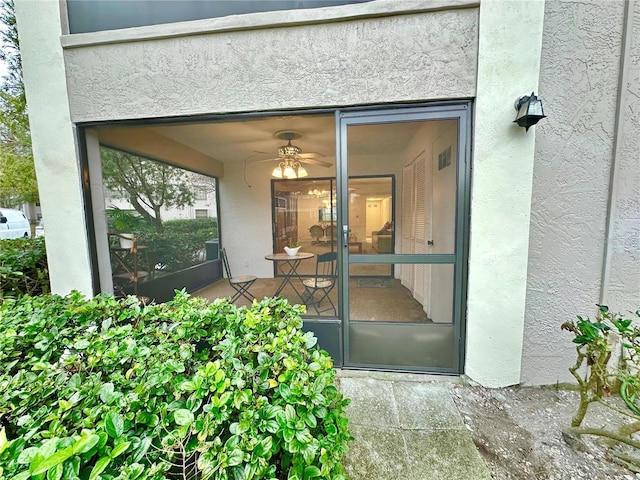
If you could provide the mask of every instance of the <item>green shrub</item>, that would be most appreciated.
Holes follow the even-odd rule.
[[[313,334],[301,332],[300,309],[281,299],[266,299],[246,309],[219,299],[210,305],[180,292],[171,303],[143,306],[133,296],[120,301],[106,295],[87,300],[76,292],[68,297],[48,296],[7,300],[0,308],[0,478],[28,479],[146,479],[179,478],[248,479],[344,479],[341,460],[350,439],[344,409],[349,402],[336,390],[331,360],[327,353],[316,348]]]
[[[24,295],[36,295],[49,292],[49,281],[44,237],[37,238],[15,239],[0,240],[0,303],[5,298],[18,297]]]
[[[197,231],[206,230],[212,231],[213,228],[213,234],[217,237],[217,219],[212,217],[206,217],[208,218],[188,219],[169,220],[164,222],[165,230],[168,230],[174,233],[189,233]]]
[[[161,269],[168,271],[178,271],[202,263],[205,249],[205,241],[217,238],[217,223],[215,218],[207,218],[203,219],[175,220],[164,222],[164,232],[160,233],[153,231],[143,231],[139,233],[139,243],[146,247],[145,254],[148,258],[148,262],[152,265],[159,265]]]
[[[611,312],[606,305],[598,305],[598,312],[594,320],[577,315],[577,322],[569,321],[562,324],[561,329],[570,332],[573,336],[572,342],[576,345],[576,363],[568,369],[577,381],[580,394],[578,408],[572,420],[571,427],[564,430],[563,434],[575,448],[587,449],[584,444],[578,441],[582,435],[592,435],[606,438],[610,447],[621,444],[640,450],[640,443],[637,439],[637,434],[640,430],[640,327],[637,323],[640,319],[640,310],[631,313],[631,318],[625,318],[618,314]],[[601,427],[584,427],[583,423],[591,404],[597,402],[625,418],[622,425],[614,428],[615,421]],[[608,447],[607,456],[636,472],[640,471],[640,457]],[[616,390],[619,394],[619,398],[610,398]]]

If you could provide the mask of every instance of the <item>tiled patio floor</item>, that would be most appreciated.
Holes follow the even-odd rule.
[[[345,459],[346,472],[351,480],[389,480],[393,479],[414,480],[475,480],[492,479],[489,471],[480,456],[449,393],[449,383],[457,380],[444,377],[436,378],[420,375],[338,370],[338,376],[341,392],[352,400],[347,410],[351,434],[355,438]]]

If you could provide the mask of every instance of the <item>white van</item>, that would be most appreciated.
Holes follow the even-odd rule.
[[[18,210],[0,208],[0,239],[19,238],[26,238],[30,237],[30,232],[31,230],[29,222],[24,213]]]

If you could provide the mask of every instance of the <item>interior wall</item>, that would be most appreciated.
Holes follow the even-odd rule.
[[[425,189],[426,241],[434,239],[435,247],[425,245],[425,253],[455,253],[454,237],[451,233],[455,230],[455,196],[457,189],[455,172],[459,165],[453,163],[456,158],[457,122],[453,121],[427,121],[416,134],[405,152],[405,164],[408,165],[415,161],[425,161],[426,165],[425,185],[414,187]],[[433,321],[448,323],[452,321],[453,278],[453,268],[434,268],[429,265],[400,265],[398,269],[402,276],[402,269],[412,269],[413,284],[419,286],[419,291],[414,291],[414,297],[422,300],[426,312]],[[437,157],[440,152],[440,145],[452,145],[452,163],[455,169],[448,167],[439,172],[437,168]],[[447,225],[440,224],[434,228],[447,229],[447,233],[432,231],[434,203],[447,206],[447,211],[438,217],[447,219]],[[401,253],[412,253],[412,245],[401,245]],[[434,195],[442,195],[439,204]],[[438,188],[434,188],[434,182],[438,182]],[[411,278],[411,274],[407,273],[407,278]]]
[[[399,226],[401,226],[401,201],[399,196],[401,191],[402,177],[402,169],[404,157],[402,152],[398,152],[395,156],[385,155],[353,155],[349,157],[349,176],[377,175],[394,175],[396,199],[394,199],[395,219],[396,224],[394,226],[396,245],[399,240]],[[362,234],[358,233],[358,241],[364,240],[365,237],[371,235],[371,231],[379,230],[383,225],[385,220],[383,220],[383,224],[368,231],[365,222],[359,228],[364,229]],[[362,219],[366,219],[366,214],[362,213]],[[387,215],[391,221],[390,210]]]
[[[225,167],[225,176],[219,179],[220,197],[220,227],[222,247],[226,249],[233,275],[253,275],[263,278],[273,278],[273,262],[265,260],[265,256],[273,252],[271,181],[274,164],[270,162],[250,164],[245,171],[243,162],[226,162]],[[327,177],[329,169],[311,165],[304,165],[310,177]],[[308,229],[299,225],[299,235],[309,235]]]
[[[386,211],[383,211],[383,201],[366,201],[365,226],[365,231],[366,235],[365,238],[372,239],[372,233],[377,230],[380,230],[385,223],[384,219],[389,217],[390,210],[389,209],[389,202],[387,199]],[[391,221],[390,217],[388,221]]]
[[[312,196],[306,196],[304,191],[298,200],[298,213],[297,217],[298,221],[298,240],[309,242],[313,241],[309,230],[311,226],[319,224],[319,219],[318,210],[324,206],[322,202],[323,198]]]
[[[350,194],[350,205],[349,209],[350,213],[349,221],[350,235],[358,241],[364,241],[367,235],[366,228],[367,227],[366,220],[366,215],[367,207],[366,196],[356,195]]]

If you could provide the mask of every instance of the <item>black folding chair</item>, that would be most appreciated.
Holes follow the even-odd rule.
[[[252,284],[256,281],[257,277],[252,275],[245,275],[237,277],[232,276],[228,260],[225,249],[221,248],[223,263],[226,275],[231,286],[236,292],[232,299],[232,303],[233,303],[242,296],[250,302],[252,302],[255,297],[248,291]]]
[[[317,256],[316,269],[315,277],[307,278],[302,281],[305,290],[302,296],[303,300],[307,306],[313,306],[318,315],[332,309],[334,316],[337,315],[336,308],[329,296],[337,281],[336,269],[337,261],[337,252],[329,252]],[[326,300],[329,305],[325,308],[321,310],[321,304]]]

